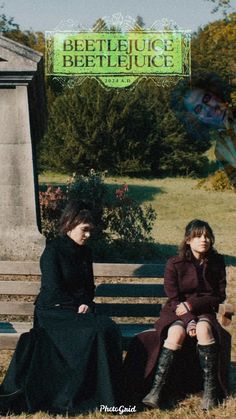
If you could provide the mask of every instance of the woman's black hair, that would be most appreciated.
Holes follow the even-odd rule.
[[[70,200],[72,201],[69,201],[64,210],[60,219],[59,226],[59,230],[60,234],[65,234],[69,231],[76,227],[78,224],[83,223],[94,224],[93,218],[90,210],[89,205],[82,201]]]
[[[213,246],[215,241],[215,237],[212,229],[208,223],[202,220],[196,219],[194,219],[188,223],[185,229],[185,232],[184,239],[180,245],[179,250],[179,255],[183,258],[189,260],[192,258],[192,254],[190,246],[187,242],[188,241],[195,237],[204,233],[207,235],[210,240],[210,247],[205,256],[207,257],[211,252],[215,253],[216,252]]]

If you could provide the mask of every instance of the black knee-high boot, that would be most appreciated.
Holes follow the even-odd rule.
[[[198,345],[199,354],[200,358],[200,364],[203,371],[204,383],[204,390],[202,402],[201,407],[203,410],[207,410],[217,406],[219,402],[217,398],[218,392],[218,381],[217,377],[218,367],[218,349],[216,343],[209,345]]]
[[[144,398],[142,402],[146,405],[153,408],[158,407],[161,391],[165,383],[174,359],[176,351],[163,347],[156,369],[155,373],[154,380],[152,387],[150,391]]]

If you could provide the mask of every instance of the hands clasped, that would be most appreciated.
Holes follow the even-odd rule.
[[[185,302],[181,302],[177,307],[175,312],[177,316],[180,316],[185,314],[190,311],[191,311],[191,307],[190,307],[189,303]],[[195,320],[191,320],[187,325],[186,331],[189,336],[192,337],[196,336],[196,324]]]

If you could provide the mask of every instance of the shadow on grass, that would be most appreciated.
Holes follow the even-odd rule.
[[[108,244],[106,241],[100,240],[92,244],[94,259],[95,262],[120,263],[140,263],[161,264],[165,264],[170,256],[174,256],[178,254],[178,246],[170,244],[164,244],[149,242],[131,243],[119,240],[115,240],[111,243]],[[236,257],[229,255],[224,255],[225,259],[225,262],[227,266],[231,265],[236,266]]]
[[[143,202],[148,201],[153,201],[156,199],[156,195],[159,194],[165,193],[163,189],[163,188],[145,185],[129,185],[128,183],[128,195],[134,199],[140,204]],[[111,183],[106,183],[110,192],[111,193],[115,195],[116,190],[120,188],[124,183],[113,184]]]
[[[139,203],[137,204],[142,204],[142,202],[150,201],[154,201],[156,199],[156,195],[159,194],[165,193],[163,189],[163,188],[145,185],[128,185],[128,196],[129,196],[134,199]],[[67,188],[67,184],[63,183],[53,182],[43,183],[42,181],[39,185],[39,191],[44,192],[47,190],[48,186],[57,187],[59,187],[65,192]],[[125,184],[123,183],[114,184],[110,183],[106,183],[107,189],[108,187],[109,194],[115,198],[116,194],[116,190],[120,188]]]
[[[178,247],[174,245],[170,245],[154,243],[150,242],[132,243],[116,240],[109,244],[105,242],[103,244],[101,241],[94,245],[93,248],[94,262],[121,263],[150,263],[161,264],[165,263],[170,256],[176,255],[178,251]]]

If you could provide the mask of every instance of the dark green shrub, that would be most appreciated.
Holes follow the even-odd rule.
[[[105,235],[105,231],[107,227],[104,217],[104,212],[107,205],[108,197],[109,192],[107,187],[104,182],[103,176],[91,169],[87,176],[82,175],[74,173],[72,177],[68,179],[67,188],[67,198],[70,199],[81,200],[85,202],[92,212],[95,224],[95,230],[93,236],[97,238]]]
[[[46,191],[39,191],[39,199],[41,215],[41,220],[42,234],[49,240],[55,237],[58,233],[58,222],[67,199],[66,194],[60,187],[56,187],[48,186]]]
[[[60,188],[56,188],[48,187],[46,192],[40,192],[40,202],[42,222],[43,227],[42,232],[49,240],[57,235],[58,222],[63,208],[68,199],[74,199],[85,202],[92,212],[95,222],[95,230],[91,239],[95,260],[111,260],[115,261],[124,260],[135,256],[141,260],[145,255],[150,256],[150,250],[145,247],[152,241],[151,232],[156,216],[155,212],[151,205],[141,206],[138,202],[128,195],[128,186],[124,185],[115,191],[112,191],[105,185],[103,176],[91,170],[87,176],[79,175],[74,174],[68,181],[65,192]]]
[[[151,205],[145,206],[141,206],[132,198],[127,195],[128,191],[128,186],[124,184],[121,188],[116,190],[116,198],[110,208],[107,208],[105,217],[108,228],[113,238],[123,242],[134,243],[149,241],[151,240],[151,232],[156,216],[155,212]]]

